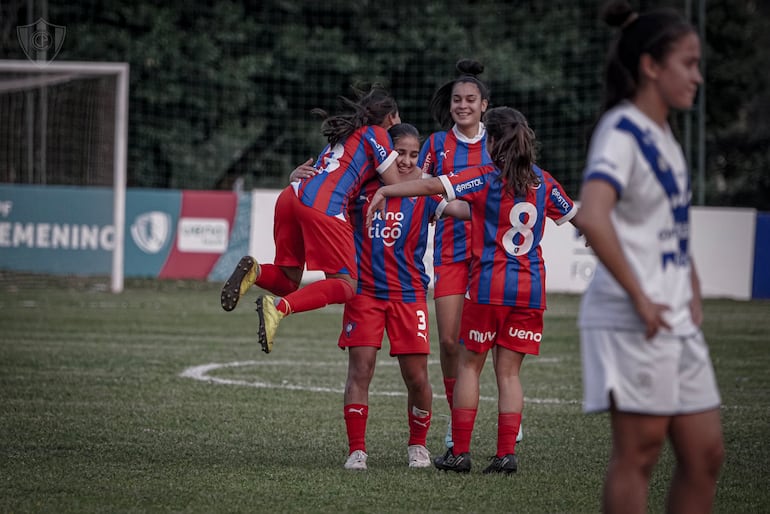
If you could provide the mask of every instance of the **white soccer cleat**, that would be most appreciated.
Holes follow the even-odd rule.
[[[368,455],[364,451],[360,450],[354,450],[348,457],[344,465],[344,469],[353,470],[367,470],[367,459]]]
[[[430,467],[432,463],[429,452],[425,446],[421,445],[409,445],[408,450],[409,468],[421,468]]]

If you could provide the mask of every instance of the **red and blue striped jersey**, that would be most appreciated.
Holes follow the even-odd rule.
[[[385,209],[375,214],[371,227],[367,228],[364,220],[370,201],[380,184],[377,179],[366,184],[351,204],[350,217],[353,227],[358,260],[358,286],[357,293],[389,301],[411,303],[425,300],[429,277],[426,273],[423,260],[427,246],[428,226],[443,198],[439,196],[402,198],[387,198]]]
[[[560,184],[547,172],[533,165],[534,171],[540,181],[539,186],[530,188],[525,197],[504,192],[504,184],[499,170],[493,165],[463,170],[460,174],[441,177],[449,201],[456,198],[469,202],[471,207],[472,239],[472,252],[469,291],[470,300],[482,304],[517,306],[538,309],[546,309],[545,284],[545,268],[540,245],[543,235],[547,217],[553,219],[558,226],[567,222],[577,213],[577,209]]]
[[[301,180],[293,184],[302,203],[328,214],[345,220],[350,200],[356,196],[363,185],[383,172],[396,160],[397,153],[393,151],[391,138],[386,130],[379,126],[366,126],[358,129],[350,136],[332,148],[327,144],[314,165],[320,172],[315,176]]]
[[[424,174],[436,177],[459,172],[467,168],[491,164],[492,160],[487,150],[486,130],[481,123],[479,135],[472,139],[468,139],[454,127],[449,131],[437,132],[431,135],[423,145],[417,162]],[[471,255],[469,232],[471,228],[470,222],[449,217],[436,221],[434,243],[434,266],[468,260]]]

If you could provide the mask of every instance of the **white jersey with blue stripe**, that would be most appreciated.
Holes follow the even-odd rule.
[[[664,315],[674,334],[685,335],[697,331],[688,306],[692,297],[690,251],[689,209],[691,195],[688,168],[682,149],[668,126],[664,128],[654,122],[627,100],[604,114],[593,134],[583,180],[605,180],[615,188],[619,198],[612,214],[612,221],[626,257],[645,292],[652,301],[670,306]],[[643,330],[644,326],[625,291],[602,264],[598,262],[595,274],[584,295],[578,323],[583,328],[599,328]]]

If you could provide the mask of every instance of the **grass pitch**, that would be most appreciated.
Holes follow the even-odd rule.
[[[5,278],[0,295],[0,512],[537,512],[597,512],[610,441],[607,415],[582,415],[579,349],[575,321],[579,297],[550,294],[541,357],[527,357],[521,372],[525,394],[524,441],[517,446],[521,470],[514,476],[487,476],[479,473],[495,450],[496,392],[491,362],[482,375],[480,408],[472,443],[473,473],[463,476],[407,468],[406,445],[408,434],[404,389],[396,361],[381,351],[372,387],[368,431],[369,471],[360,473],[342,470],[347,452],[342,404],[347,358],[336,346],[341,316],[339,306],[294,316],[282,322],[273,353],[265,356],[256,345],[255,291],[231,314],[219,308],[219,283],[130,281],[124,294],[110,295],[97,281],[49,279],[46,288],[22,288]],[[727,454],[718,489],[715,512],[770,512],[770,302],[705,301],[706,331],[724,402],[722,413]],[[437,395],[428,445],[434,455],[442,452],[448,412],[443,395],[434,324],[430,377]],[[674,459],[666,448],[651,485],[650,512],[661,512]]]

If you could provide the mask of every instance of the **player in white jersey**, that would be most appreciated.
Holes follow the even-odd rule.
[[[667,121],[671,109],[690,109],[702,77],[699,70],[700,43],[695,29],[674,11],[660,10],[639,15],[623,0],[611,0],[602,13],[607,24],[621,28],[609,57],[606,73],[604,112],[592,136],[581,194],[582,230],[599,260],[593,280],[583,297],[579,318],[580,322],[585,412],[610,411],[612,448],[603,490],[603,512],[646,512],[650,476],[668,437],[677,460],[667,499],[668,512],[710,512],[713,504],[718,474],[725,455],[719,411],[720,398],[706,343],[699,328],[702,318],[699,282],[689,250],[689,204],[691,194],[687,163]]]

